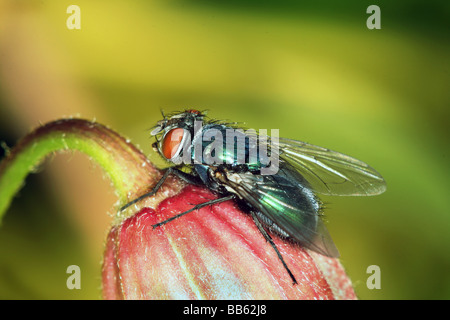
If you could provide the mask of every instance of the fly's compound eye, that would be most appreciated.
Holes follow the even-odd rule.
[[[173,159],[179,155],[183,147],[183,143],[188,132],[188,131],[181,128],[174,128],[167,132],[163,139],[161,147],[161,151],[164,157],[169,160]]]

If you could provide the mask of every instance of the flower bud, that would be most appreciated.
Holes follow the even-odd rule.
[[[259,231],[250,215],[240,210],[232,200],[196,210],[156,228],[153,225],[190,209],[195,205],[217,198],[215,194],[203,187],[187,185],[177,195],[169,197],[158,204],[154,208],[144,207],[112,228],[107,238],[103,267],[103,295],[105,299],[356,299],[352,285],[339,261],[305,249],[288,240],[273,236],[274,241],[299,284],[294,284],[271,246]]]

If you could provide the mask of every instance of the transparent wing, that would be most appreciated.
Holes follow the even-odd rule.
[[[283,138],[279,138],[279,153],[280,161],[285,161],[292,165],[309,183],[312,190],[325,195],[344,196],[368,196],[382,194],[386,189],[386,183],[380,174],[375,170],[365,163],[352,157],[324,148],[299,141]]]
[[[233,190],[256,210],[261,221],[276,233],[282,236],[288,237],[307,248],[327,256],[334,257],[339,257],[339,253],[330,236],[318,213],[319,209],[319,204],[313,193],[299,183],[298,179],[295,179],[296,172],[292,172],[287,168],[281,167],[278,175],[268,176],[254,175],[250,173],[234,173],[240,178],[238,183],[229,180],[227,183]]]

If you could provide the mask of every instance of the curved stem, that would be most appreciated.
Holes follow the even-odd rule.
[[[23,138],[0,163],[0,222],[14,196],[23,184],[26,177],[47,156],[55,152],[77,150],[87,155],[95,162],[100,165],[107,174],[112,182],[119,198],[119,203],[125,203],[134,197],[142,187],[150,185],[156,180],[160,173],[137,148],[115,132],[100,124],[82,119],[64,119],[49,123],[38,128]]]

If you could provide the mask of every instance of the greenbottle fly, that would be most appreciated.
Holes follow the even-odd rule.
[[[128,203],[120,209],[123,210],[144,198],[155,194],[171,173],[189,183],[203,185],[218,194],[218,198],[195,206],[189,210],[174,216],[153,226],[157,227],[198,209],[225,201],[234,200],[242,208],[251,215],[260,232],[273,248],[294,284],[297,282],[272,239],[269,233],[291,240],[306,248],[330,257],[339,257],[339,253],[330,236],[320,216],[321,204],[317,194],[337,196],[369,196],[381,194],[386,190],[385,181],[379,173],[365,163],[349,156],[324,148],[299,141],[278,137],[274,139],[250,130],[245,131],[236,124],[207,118],[204,112],[193,110],[188,110],[165,116],[155,125],[151,133],[157,139],[153,146],[162,157],[174,165],[166,169],[161,179],[150,192]]]

